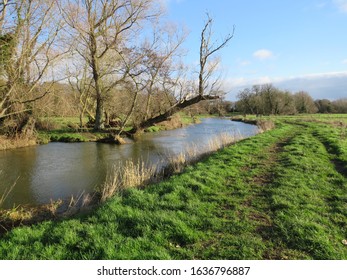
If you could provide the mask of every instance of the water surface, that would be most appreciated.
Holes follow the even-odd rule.
[[[159,164],[166,156],[180,153],[190,145],[195,145],[201,150],[214,137],[222,133],[237,134],[247,137],[257,134],[257,127],[239,122],[233,122],[228,119],[209,118],[203,119],[202,123],[188,126],[180,129],[145,134],[137,141],[129,140],[129,144],[117,145],[98,143],[51,143],[43,145],[10,150],[0,151],[0,197],[12,185],[17,182],[4,203],[3,207],[7,208],[22,204],[38,205],[59,199],[68,199],[72,195],[77,196],[83,192],[90,192],[103,183],[108,171],[116,164],[121,164],[128,160],[136,161],[141,160],[153,164]]]

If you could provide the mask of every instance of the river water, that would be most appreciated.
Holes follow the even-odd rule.
[[[116,164],[121,164],[128,160],[136,161],[140,160],[152,164],[159,164],[167,156],[181,153],[190,145],[195,145],[198,150],[203,150],[211,139],[223,133],[247,137],[255,135],[258,130],[256,126],[237,122],[233,122],[228,119],[209,118],[203,119],[201,123],[178,129],[145,134],[138,140],[134,141],[128,140],[129,144],[117,145],[98,143],[51,143],[44,145],[0,151],[0,197],[15,183],[14,187],[8,195],[1,208],[8,208],[18,205],[38,205],[50,202],[50,200],[67,199],[72,195],[76,197],[83,192],[87,193],[92,191],[104,182],[108,171]]]

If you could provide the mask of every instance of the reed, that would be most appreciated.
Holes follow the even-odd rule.
[[[237,141],[241,140],[242,138],[241,134],[239,132],[235,132],[233,135],[228,133],[222,133],[219,135],[209,140],[208,145],[207,153],[211,153],[219,150],[228,146]]]
[[[19,178],[19,176],[15,181],[10,187],[6,188],[4,192],[0,198],[0,208],[2,208],[5,201],[9,195],[13,190]],[[0,175],[2,172],[1,170]]]
[[[119,172],[119,169],[113,167],[112,172],[113,173],[108,173],[108,174],[104,183],[100,188],[99,193],[100,191],[100,201],[103,202],[117,193],[119,193],[121,189],[121,184]]]
[[[63,216],[70,216],[75,214],[91,205],[93,200],[93,195],[86,193],[83,191],[76,196],[72,195],[66,209],[62,213]],[[57,208],[63,203],[59,203],[59,199],[57,203]],[[54,202],[52,203],[51,201],[51,205],[54,206]],[[55,215],[55,212],[52,212],[53,215]]]
[[[100,201],[103,202],[116,194],[118,194],[131,187],[138,188],[147,184],[155,181],[155,179],[159,173],[154,165],[147,165],[144,161],[140,160],[135,163],[129,160],[125,162],[123,166],[118,165],[114,165],[107,177],[104,183],[99,191],[100,195]]]
[[[164,169],[164,173],[166,176],[182,172],[184,168],[187,164],[188,160],[188,154],[184,152],[179,153],[179,154],[171,156],[167,158],[167,164],[165,168]]]

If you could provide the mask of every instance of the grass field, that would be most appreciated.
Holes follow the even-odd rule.
[[[346,116],[307,116],[299,119],[292,117],[276,118],[277,128],[239,142],[212,155],[197,164],[187,167],[183,173],[142,189],[128,189],[121,195],[115,196],[90,213],[58,221],[48,221],[29,227],[16,228],[0,237],[0,259],[347,259],[347,149]]]

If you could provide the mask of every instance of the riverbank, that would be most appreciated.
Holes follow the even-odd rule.
[[[185,169],[183,173],[142,189],[129,188],[89,213],[59,221],[48,221],[29,227],[17,228],[0,237],[0,259],[7,259],[347,259],[346,241],[347,237],[346,205],[347,197],[347,144],[345,120],[303,120],[291,118],[278,118],[276,129],[246,139],[220,151]]]
[[[99,132],[95,132],[90,128],[80,128],[78,124],[80,119],[73,117],[61,118],[57,118],[43,119],[37,123],[37,131],[36,136],[29,139],[25,137],[8,138],[0,135],[0,150],[14,149],[42,144],[47,144],[51,142],[78,143],[76,142],[109,142],[113,140],[111,134],[116,130],[113,128]],[[148,133],[161,131],[164,130],[171,130],[193,124],[199,123],[201,118],[209,116],[190,116],[183,114],[176,114],[168,120],[151,127],[147,128],[144,132]],[[128,136],[126,132],[132,129],[129,126],[122,135],[126,138]],[[126,143],[126,141],[121,141],[122,143]],[[114,141],[115,144],[118,141]]]

